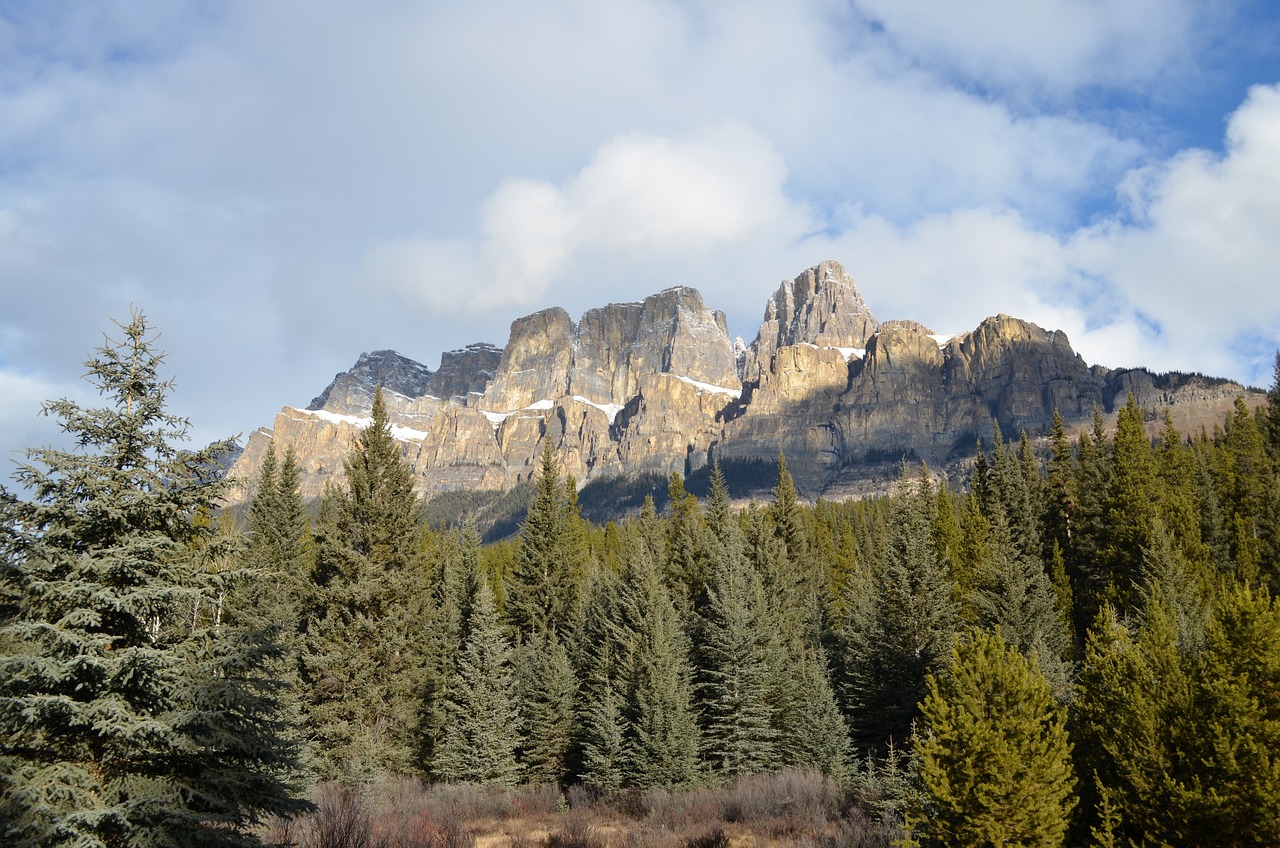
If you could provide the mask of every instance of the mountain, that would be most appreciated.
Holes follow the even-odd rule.
[[[843,496],[882,489],[904,458],[942,469],[970,458],[979,439],[990,440],[995,421],[1006,435],[1048,433],[1055,408],[1073,427],[1088,425],[1096,408],[1110,415],[1132,394],[1155,426],[1167,410],[1183,433],[1218,424],[1245,388],[1225,379],[1088,366],[1063,334],[1001,313],[967,333],[943,336],[911,320],[878,321],[842,265],[828,260],[781,284],[767,302],[759,332],[749,346],[730,339],[723,313],[710,309],[694,288],[672,287],[636,303],[611,304],[586,312],[576,323],[559,307],[515,319],[504,348],[479,343],[443,354],[437,371],[388,349],[363,354],[303,410],[285,406],[269,429],[255,431],[229,473],[240,482],[239,497],[257,476],[267,443],[295,447],[304,495],[315,496],[338,474],[357,429],[367,425],[374,391],[381,384],[394,428],[424,495],[459,490],[505,491],[532,477],[544,440],[551,439],[563,471],[582,483],[635,473],[693,473],[714,458],[773,461],[783,452],[798,486],[809,495]]]

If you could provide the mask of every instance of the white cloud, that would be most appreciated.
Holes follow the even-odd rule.
[[[1043,88],[1061,93],[1084,86],[1116,88],[1147,85],[1188,54],[1198,16],[1195,5],[1185,0],[1082,0],[974,0],[964,3],[939,3],[928,0],[857,0],[857,6],[882,26],[899,45],[921,64],[950,68],[986,85]]]
[[[633,132],[607,141],[580,171],[558,186],[532,179],[508,179],[481,206],[477,239],[437,238],[427,235],[381,241],[370,248],[361,276],[370,284],[431,308],[477,313],[502,305],[527,305],[540,299],[554,281],[569,274],[573,262],[603,253],[645,254],[648,260],[701,253],[737,244],[770,229],[772,239],[798,233],[806,223],[803,211],[782,192],[787,168],[762,136],[736,125],[680,140]],[[457,284],[460,279],[483,280],[485,285],[460,298]]]
[[[1280,289],[1276,274],[1280,259],[1280,85],[1254,87],[1245,102],[1230,118],[1225,155],[1193,150],[1177,155],[1161,167],[1137,173],[1128,184],[1135,224],[1110,223],[1082,231],[1072,245],[1080,266],[1089,274],[1104,277],[1126,293],[1131,303],[1158,325],[1163,358],[1181,368],[1237,374],[1244,378],[1267,382],[1275,347],[1280,345]],[[1250,337],[1258,340],[1243,354],[1252,361],[1240,362],[1241,351],[1232,348]]]
[[[945,332],[969,329],[987,315],[1002,311],[1066,332],[1088,361],[1119,367],[1136,365],[1228,375],[1258,384],[1269,384],[1275,348],[1280,347],[1280,285],[1275,281],[1280,255],[1280,86],[1256,87],[1229,121],[1225,154],[1188,150],[1157,166],[1135,170],[1125,179],[1126,212],[1067,234],[1058,234],[1008,210],[973,208],[925,217],[906,226],[854,209],[839,237],[814,237],[805,246],[844,259],[881,317],[912,317]]]
[[[45,401],[66,397],[79,401],[85,400],[83,386],[68,385],[0,367],[0,398],[5,399],[0,405],[0,432],[5,438],[3,445],[8,455],[0,454],[0,483],[9,477],[13,469],[12,462],[25,461],[22,451],[26,448],[35,448],[51,445],[68,447],[55,420],[41,415],[40,410]]]

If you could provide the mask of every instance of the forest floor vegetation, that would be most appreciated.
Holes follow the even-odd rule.
[[[313,797],[317,810],[308,816],[272,825],[265,836],[268,844],[318,848],[612,848],[886,848],[902,835],[897,825],[873,820],[830,780],[816,771],[747,775],[723,787],[686,790],[631,790],[600,797],[577,785],[562,793],[556,785],[527,785],[513,788],[428,784],[413,780],[390,780],[359,789],[328,784],[319,788]]]

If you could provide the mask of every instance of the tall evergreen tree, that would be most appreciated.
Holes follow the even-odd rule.
[[[843,675],[844,696],[851,714],[855,744],[865,750],[882,751],[891,743],[903,744],[910,736],[918,705],[924,697],[926,676],[944,666],[958,620],[953,588],[944,563],[938,560],[932,541],[934,499],[927,480],[916,480],[894,499],[890,520],[891,529],[885,567],[867,575],[868,583],[844,628]]]
[[[1206,634],[1205,650],[1195,657],[1190,712],[1194,731],[1179,737],[1178,742],[1187,748],[1186,759],[1194,764],[1187,777],[1192,803],[1185,844],[1236,846],[1280,844],[1280,606],[1265,589],[1256,592],[1244,585],[1230,590],[1219,600]]]
[[[539,783],[557,783],[568,778],[570,748],[575,728],[575,705],[578,683],[566,649],[559,637],[553,633],[544,638],[536,636],[517,650],[517,687],[524,737],[520,755],[523,771],[529,781]]]
[[[704,760],[713,772],[725,778],[764,770],[776,764],[775,747],[778,733],[774,725],[776,705],[770,683],[770,661],[777,657],[776,634],[772,631],[758,575],[746,557],[731,517],[717,516],[714,530],[720,542],[708,592],[707,610],[701,623],[699,692]],[[713,502],[718,498],[713,487]]]
[[[782,765],[796,769],[817,769],[842,784],[850,778],[851,740],[848,725],[839,707],[831,681],[826,652],[819,647],[810,649],[791,663],[790,687],[781,703],[783,733],[779,741]]]
[[[1266,417],[1267,424],[1266,428],[1267,444],[1268,453],[1274,465],[1280,466],[1280,350],[1276,350],[1273,374],[1273,382],[1267,394]]]
[[[1136,643],[1109,606],[1104,606],[1088,635],[1073,711],[1073,729],[1082,799],[1081,829],[1093,831],[1095,839],[1140,845],[1190,845],[1184,825],[1185,777],[1196,767],[1185,759],[1176,740],[1194,731],[1186,725],[1189,706],[1189,682],[1176,646],[1176,634],[1162,606],[1149,607]]]
[[[466,626],[467,638],[458,662],[458,670],[449,684],[445,708],[447,718],[436,746],[431,771],[441,781],[513,786],[522,774],[515,754],[522,740],[515,682],[512,671],[512,649],[499,623],[489,582],[481,580],[477,584]]]
[[[32,449],[15,476],[31,497],[20,501],[2,490],[4,567],[0,571],[7,611],[0,621],[0,823],[5,844],[23,846],[251,845],[259,841],[247,828],[271,814],[289,815],[303,808],[290,775],[298,753],[283,732],[277,689],[266,669],[279,652],[274,630],[237,630],[193,620],[193,611],[214,606],[230,575],[207,576],[193,560],[193,552],[207,545],[213,504],[222,493],[213,458],[226,444],[193,453],[180,452],[173,443],[186,437],[189,422],[166,411],[172,382],[162,378],[153,330],[136,310],[118,340],[109,338],[87,362],[87,378],[107,400],[107,406],[90,410],[64,398],[43,406],[74,439],[74,450]]]
[[[381,388],[375,393],[371,423],[357,435],[345,464],[346,490],[330,485],[323,496],[316,526],[316,559],[304,622],[305,649],[302,666],[309,721],[316,738],[323,778],[363,781],[381,773],[410,774],[419,768],[421,726],[429,663],[421,636],[429,615],[427,573],[422,546],[422,505],[413,492],[413,474],[393,436]]]
[[[567,514],[565,493],[559,477],[549,437],[544,443],[534,496],[520,530],[517,557],[507,585],[507,616],[520,634],[545,638],[553,633],[563,634],[571,629],[578,614],[580,575],[574,575],[571,565],[576,555],[566,543]]]
[[[629,784],[642,788],[664,787],[675,788],[691,785],[698,777],[698,731],[693,710],[692,673],[687,636],[681,629],[676,609],[645,544],[635,545],[624,572],[619,599],[620,622],[628,650],[622,669],[625,690],[623,696],[626,731],[626,777]]]
[[[916,749],[919,778],[924,787],[925,806],[907,819],[920,844],[946,846],[1062,846],[1075,798],[1065,721],[1034,661],[1023,658],[997,634],[975,632],[968,640],[957,641],[948,671],[930,676],[928,693],[922,705],[923,728]]]

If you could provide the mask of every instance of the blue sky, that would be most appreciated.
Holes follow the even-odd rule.
[[[1160,0],[679,2],[660,0],[437,3],[407,2],[0,2],[0,452],[45,442],[53,431],[35,413],[42,398],[86,395],[81,363],[114,317],[139,304],[159,328],[178,387],[174,408],[192,419],[198,442],[267,425],[282,404],[303,405],[363,351],[391,347],[436,367],[439,353],[477,340],[504,344],[511,319],[554,304],[581,311],[685,283],[728,314],[731,333],[751,339],[776,284],[829,257],[845,264],[879,318],[916,318],[940,332],[962,332],[1000,311],[1065,331],[1089,363],[1199,371],[1269,386],[1280,327],[1280,16],[1273,3]]]

